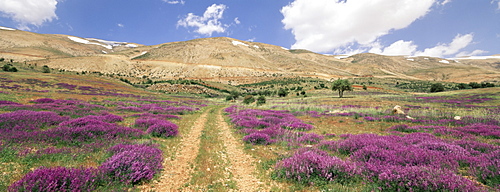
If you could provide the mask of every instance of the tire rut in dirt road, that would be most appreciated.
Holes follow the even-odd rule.
[[[228,124],[224,120],[221,110],[217,114],[217,120],[218,124],[221,129],[221,135],[222,135],[229,159],[231,163],[231,167],[230,168],[234,176],[233,180],[235,180],[239,191],[269,191],[265,185],[254,175],[257,174],[256,165],[256,160],[251,156],[245,153],[242,148],[243,148],[242,143],[237,140],[232,134]]]
[[[174,160],[166,159],[163,164],[164,170],[160,179],[155,188],[142,191],[180,191],[182,186],[189,181],[193,172],[193,167],[195,158],[197,157],[200,146],[200,137],[207,121],[208,109],[195,121],[192,128],[189,133],[184,135],[181,141],[181,146],[176,155]]]

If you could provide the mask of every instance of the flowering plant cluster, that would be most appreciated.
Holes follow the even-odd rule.
[[[151,180],[155,174],[161,171],[163,158],[162,155],[162,151],[154,146],[143,144],[129,145],[123,144],[112,146],[109,150],[113,155],[104,162],[99,168],[106,176],[115,181],[124,182],[130,184],[135,184],[145,180]]]
[[[293,130],[309,130],[313,129],[313,126],[305,123],[298,119],[287,111],[264,110],[250,109],[236,110],[230,109],[226,109],[226,111],[235,111],[228,116],[233,120],[230,121],[240,128],[251,128],[262,129],[267,128],[273,126],[279,126],[286,129]],[[237,106],[233,106],[229,108],[237,108]]]
[[[242,140],[248,143],[267,145],[276,142],[287,142],[295,145],[306,144],[314,144],[319,142],[324,137],[313,133],[300,132],[300,130],[309,130],[313,129],[313,126],[305,123],[287,111],[264,110],[250,109],[240,109],[236,106],[232,106],[224,110],[228,113],[232,123],[238,128],[239,128],[241,133],[247,134]]]
[[[334,181],[340,183],[345,183],[353,181],[361,176],[361,169],[354,163],[349,161],[345,161],[335,156],[331,156],[324,151],[316,149],[310,149],[304,148],[297,151],[293,156],[284,159],[276,163],[275,172],[276,177],[293,180],[306,184],[314,184],[314,182]]]
[[[497,187],[500,176],[498,169],[498,159],[494,156],[499,154],[500,147],[469,140],[444,140],[427,133],[412,133],[401,136],[394,135],[382,136],[371,134],[351,135],[345,139],[336,141],[325,141],[320,144],[322,149],[347,156],[363,170],[362,176],[366,179],[379,184],[381,188],[386,190],[445,191],[463,190],[468,191],[480,191],[484,189],[460,175],[462,169],[470,170],[465,174],[477,177],[482,183]]]
[[[148,116],[144,116],[146,117],[137,118],[135,122],[135,126],[144,130],[149,134],[150,134],[155,137],[165,137],[163,138],[173,137],[178,135],[178,126],[170,121],[156,118],[149,118]]]
[[[425,132],[432,133],[439,136],[444,135],[453,137],[458,138],[472,138],[480,136],[484,138],[495,139],[500,139],[500,125],[494,125],[490,124],[476,123],[478,124],[473,124],[465,126],[457,127],[452,127],[454,128],[443,126],[409,126],[404,124],[396,125],[388,129],[391,131],[394,131],[410,133],[415,132]]]
[[[94,191],[96,188],[98,182],[100,182],[100,177],[99,170],[92,168],[77,168],[57,167],[49,168],[41,167],[31,172],[26,175],[21,179],[9,186],[8,190],[13,192],[24,191],[45,191],[49,192],[70,191]]]
[[[105,161],[102,165],[96,168],[91,168],[45,167],[40,167],[29,173],[8,187],[9,191],[47,191],[51,192],[66,191],[93,191],[107,182],[119,182],[129,184],[136,184],[142,181],[151,180],[155,174],[162,170],[162,151],[155,146],[144,144],[119,144],[107,149],[113,155]]]
[[[56,125],[68,119],[68,117],[64,117],[54,112],[40,111],[19,110],[12,112],[8,113],[0,114],[0,128],[3,131],[29,131],[38,130],[47,127],[51,126]]]

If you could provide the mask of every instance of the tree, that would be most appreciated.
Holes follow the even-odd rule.
[[[257,103],[255,103],[259,106],[262,105],[266,103],[266,101],[265,97],[261,95],[261,97],[260,95],[257,99]]]
[[[45,64],[42,68],[42,72],[45,73],[50,73],[50,68],[46,65]]]
[[[248,95],[244,97],[243,103],[248,105],[249,104],[253,103],[255,100],[253,96],[252,95]]]
[[[459,89],[470,89],[473,87],[471,87],[467,84],[463,83],[459,83],[456,87]]]
[[[367,90],[367,86],[365,85],[363,85],[362,89],[365,90]]]
[[[435,83],[431,85],[430,92],[432,93],[436,92],[440,92],[444,91],[445,88],[444,88],[443,84],[439,83]]]
[[[227,102],[228,101],[234,100],[233,101],[237,99],[240,95],[240,93],[236,91],[231,91],[227,97],[226,98]]]
[[[353,89],[352,84],[347,80],[339,79],[335,81],[334,81],[332,85],[332,90],[334,91],[338,91],[339,93],[339,98],[342,98],[343,96],[344,91],[353,91]]]
[[[278,96],[281,97],[285,97],[289,94],[288,93],[285,89],[280,88],[278,92]]]
[[[9,71],[11,65],[7,64],[5,64],[2,68],[3,71]]]
[[[470,81],[469,86],[474,89],[478,88],[482,88],[481,84],[480,84],[476,82],[471,82]]]

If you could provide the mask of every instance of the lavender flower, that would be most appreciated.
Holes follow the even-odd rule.
[[[40,167],[26,175],[21,179],[12,184],[8,189],[13,192],[16,191],[45,191],[49,192],[70,191],[78,192],[79,191],[91,191],[95,190],[98,183],[101,178],[97,169],[91,168],[76,168],[56,167],[52,168]]]
[[[159,172],[162,168],[162,163],[163,159],[161,150],[153,146],[149,146],[144,144],[136,145],[128,145],[120,144],[111,148],[110,151],[115,153],[112,157],[108,158],[99,168],[107,176],[113,180],[130,184],[135,184],[145,180],[151,180],[155,174]]]

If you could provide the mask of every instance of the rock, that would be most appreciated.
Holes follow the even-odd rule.
[[[454,120],[461,120],[461,117],[460,116],[456,116],[455,115]]]
[[[401,106],[397,105],[393,108],[392,113],[395,114],[405,114],[405,113],[401,108]]]

